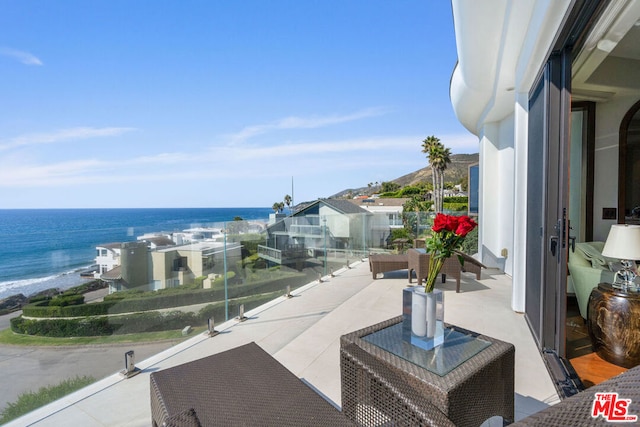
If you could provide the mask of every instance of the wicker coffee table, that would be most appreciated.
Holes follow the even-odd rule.
[[[370,337],[383,331],[387,337],[393,336],[402,321],[402,315],[392,319],[346,335],[341,337],[342,412],[360,425],[434,425],[477,426],[492,416],[500,416],[508,423],[514,421],[514,365],[515,347],[511,344],[448,325],[458,333],[469,334],[469,345],[482,344],[470,353],[460,344],[449,341],[446,359],[467,352],[460,360],[443,360],[446,369],[439,373],[433,373],[434,366],[407,360],[406,355],[401,356],[372,343]],[[410,348],[410,353],[423,352],[424,360],[430,361],[446,353],[435,354],[434,350],[428,351]],[[407,343],[395,342],[394,346],[411,346]],[[460,345],[460,350],[454,347]]]
[[[171,368],[151,373],[150,378],[151,406],[153,426],[272,426],[337,426],[354,425],[351,421],[256,344],[251,343],[240,347]]]

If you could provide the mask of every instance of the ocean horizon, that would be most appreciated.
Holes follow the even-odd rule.
[[[178,231],[188,228],[207,226],[220,227],[237,217],[247,220],[267,221],[272,208],[91,208],[81,209],[0,209],[0,299],[19,293],[29,296],[46,289],[53,288],[66,289],[88,281],[79,274],[94,264],[96,246],[109,243],[133,241],[144,233]]]

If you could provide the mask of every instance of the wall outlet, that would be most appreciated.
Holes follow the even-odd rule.
[[[506,257],[508,256],[508,252],[507,248],[503,248],[501,251],[501,257],[507,258]]]

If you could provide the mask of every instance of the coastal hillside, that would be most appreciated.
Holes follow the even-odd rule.
[[[469,165],[479,162],[479,153],[471,154],[457,154],[451,155],[451,162],[445,171],[445,182],[452,182],[456,183],[468,176],[468,169]],[[417,184],[421,182],[431,183],[432,179],[431,177],[432,173],[431,168],[428,164],[425,167],[392,180],[391,181],[403,187]],[[372,191],[367,185],[362,187],[346,189],[329,197],[332,198],[338,198],[345,197],[350,194],[367,194]]]

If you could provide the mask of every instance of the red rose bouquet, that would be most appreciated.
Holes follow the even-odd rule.
[[[454,251],[460,248],[467,234],[473,230],[478,224],[468,216],[455,216],[438,213],[435,218],[432,228],[433,233],[426,243],[428,254],[429,252],[429,270],[425,286],[425,292],[432,292],[437,278],[445,260],[450,257]]]

